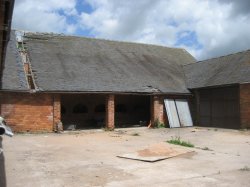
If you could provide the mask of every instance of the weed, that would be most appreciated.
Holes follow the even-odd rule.
[[[207,147],[204,147],[200,149],[203,149],[201,150],[212,151],[211,149]]]
[[[140,134],[138,133],[133,133],[130,135],[135,136],[140,136]]]
[[[193,147],[195,146],[191,143],[186,141],[183,141],[179,138],[181,137],[174,137],[176,138],[171,138],[173,139],[166,141],[171,144],[179,145],[187,147]]]
[[[165,124],[160,122],[158,118],[154,121],[154,128],[165,128]]]
[[[104,128],[102,128],[102,130],[107,131],[114,131],[114,128],[110,128],[106,127]]]
[[[242,168],[241,167],[240,171],[250,171],[250,168],[248,166],[246,166]]]

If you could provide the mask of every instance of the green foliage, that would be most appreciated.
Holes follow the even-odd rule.
[[[154,122],[154,128],[165,128],[165,124],[160,122],[159,119],[156,119]]]
[[[104,131],[114,131],[114,128],[111,128],[106,127],[102,128]]]
[[[171,138],[173,139],[166,141],[171,144],[179,145],[187,147],[193,147],[195,146],[191,143],[186,141],[183,141],[179,138],[181,137],[174,137],[176,138]]]

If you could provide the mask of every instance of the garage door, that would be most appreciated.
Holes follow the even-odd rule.
[[[222,88],[206,89],[199,91],[200,100],[199,109],[199,124],[202,126],[220,127],[225,128],[239,128],[240,126],[239,103],[239,96],[238,87],[226,87]]]

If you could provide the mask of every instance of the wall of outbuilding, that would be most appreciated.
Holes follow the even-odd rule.
[[[1,114],[5,119],[7,123],[12,129],[15,132],[51,132],[53,129],[54,116],[53,115],[53,95],[45,94],[41,94],[19,93],[1,93],[0,95],[1,101],[0,99],[1,107]]]
[[[241,84],[240,87],[240,110],[241,124],[241,128],[250,128],[250,83],[246,83],[248,84]]]
[[[238,112],[239,120],[238,125],[235,123],[233,123],[237,125],[228,125],[230,124],[225,122],[223,128],[232,128],[232,126],[234,126],[233,128],[250,128],[250,83],[246,83],[239,85],[231,86],[231,88],[235,88],[234,92],[236,93],[234,98],[236,98],[233,100],[238,100],[238,104],[237,102],[235,102],[236,106],[228,105],[233,101],[232,99],[228,99],[224,97],[224,105],[223,103],[224,108],[223,110],[219,110],[219,113],[223,114],[222,117],[226,120],[231,123],[234,122],[231,118],[233,117],[232,115],[224,117],[224,112],[236,110],[234,111],[235,115],[237,110],[240,112]],[[217,103],[209,101],[210,100],[209,98],[213,95],[209,91],[206,97],[201,94],[201,90],[194,90],[193,92],[195,96],[191,102],[193,107],[193,116],[195,120],[195,125],[201,126],[222,127],[212,124],[210,124],[206,125],[202,124],[200,119],[201,117],[201,103],[202,99],[203,101],[207,100],[208,102],[206,103],[210,104],[215,105],[221,102],[221,99],[216,101],[219,102]],[[206,89],[209,90],[223,90],[224,94],[231,94],[232,90],[230,90],[230,87],[221,87],[219,88]],[[213,94],[216,93],[215,91]],[[228,102],[229,104],[226,103]]]
[[[164,99],[169,98],[187,98],[182,96],[138,95],[131,95],[123,94],[119,95],[107,94],[60,94],[38,93],[27,93],[1,92],[0,95],[0,115],[4,117],[8,125],[12,128],[14,132],[51,132],[57,129],[59,122],[67,123],[71,124],[79,122],[83,124],[82,128],[85,128],[84,124],[89,125],[89,128],[97,127],[98,128],[105,127],[109,128],[118,127],[128,127],[131,125],[148,125],[151,121],[152,128],[156,120],[165,123],[168,127],[168,122],[164,105]],[[77,113],[75,114],[72,112],[74,108],[79,102],[88,108],[88,113]],[[104,111],[96,112],[96,106],[105,104]],[[95,126],[90,124],[95,120],[99,123],[102,122],[101,126]],[[126,108],[121,107],[120,111],[116,109],[120,104]]]
[[[195,90],[195,103],[196,109],[194,110],[196,114],[195,115],[196,119],[195,121],[197,126],[214,127],[227,128],[236,129],[241,128],[240,115],[240,102],[239,85],[231,85],[229,86],[225,86],[210,88],[206,88]]]
[[[107,105],[108,98],[110,98],[108,94],[62,94],[32,93],[2,92],[0,95],[0,115],[4,117],[7,123],[12,129],[15,132],[51,132],[57,128],[57,125],[60,121],[73,123],[76,122],[82,122],[89,123],[86,125],[91,125],[90,128],[95,126],[90,124],[93,122],[93,119],[104,122],[100,127],[111,126],[113,124],[106,124],[105,118],[107,118],[107,114],[114,116],[113,125],[120,127],[127,124],[134,124],[145,118],[145,113],[140,111],[140,108],[136,108],[139,106],[142,107],[146,107],[149,112],[150,110],[150,96],[114,95],[114,106],[121,104],[126,106],[126,112],[115,112],[115,107],[113,108],[106,107],[104,112],[95,112],[95,107],[99,105]],[[72,114],[73,107],[79,103],[81,103],[88,107],[88,112],[83,114]],[[66,114],[62,115],[61,110],[62,105],[66,110]],[[150,113],[148,113],[147,121],[146,126],[148,124],[150,117]]]

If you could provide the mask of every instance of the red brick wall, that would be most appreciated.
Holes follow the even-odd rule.
[[[241,124],[241,128],[250,128],[250,83],[246,84],[244,84],[240,85],[240,112]]]
[[[154,123],[156,120],[160,120],[158,121],[162,123],[164,122],[164,110],[163,101],[164,103],[163,97],[159,96],[151,96],[151,124],[154,125]]]
[[[115,125],[115,117],[114,119],[115,113],[115,96],[113,95],[108,95],[106,99],[106,127],[109,129],[114,129]]]
[[[61,98],[59,94],[55,94],[54,96],[53,94],[53,119],[54,117],[53,122],[53,129],[55,130],[57,129],[56,125],[57,126],[60,121],[61,123]]]
[[[7,124],[11,127],[14,132],[30,132],[53,131],[53,96],[46,94],[40,94],[18,93],[1,93],[0,97],[1,107],[1,114],[6,120]]]

